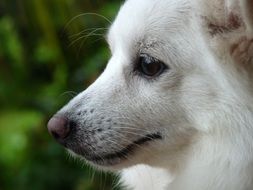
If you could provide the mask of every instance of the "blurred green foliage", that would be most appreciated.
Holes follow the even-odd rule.
[[[50,116],[54,113],[78,92],[84,90],[98,75],[103,69],[109,57],[109,53],[103,36],[106,32],[106,28],[111,24],[104,17],[93,14],[82,14],[86,13],[99,13],[112,21],[121,2],[116,0],[11,0],[0,0],[0,7],[0,134],[0,190],[73,190],[88,190],[113,189],[117,180],[112,175],[95,172],[81,162],[70,158],[62,147],[53,141],[46,130],[46,124]]]

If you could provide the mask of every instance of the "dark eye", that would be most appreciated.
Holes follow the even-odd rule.
[[[154,77],[158,76],[167,68],[165,64],[157,59],[150,56],[146,54],[140,54],[140,56],[137,64],[137,68],[138,72],[139,72],[145,76],[150,77]]]

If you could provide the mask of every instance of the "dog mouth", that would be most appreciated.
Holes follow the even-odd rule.
[[[143,146],[149,142],[155,141],[156,140],[160,140],[162,139],[162,135],[159,133],[155,133],[153,134],[149,134],[135,141],[124,148],[117,152],[112,153],[104,155],[100,155],[92,156],[83,155],[87,161],[89,161],[97,165],[104,166],[111,166],[116,165],[125,160],[127,160],[130,155],[134,154],[135,150],[142,147],[139,146]]]

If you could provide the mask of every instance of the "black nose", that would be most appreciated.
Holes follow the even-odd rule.
[[[50,119],[47,126],[48,128],[49,133],[55,138],[58,142],[63,143],[65,138],[68,137],[71,131],[71,128],[69,120],[63,117],[55,116]]]

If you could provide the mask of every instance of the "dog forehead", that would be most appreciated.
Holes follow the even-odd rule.
[[[185,22],[189,19],[188,15],[190,11],[190,1],[184,0],[127,0],[120,10],[113,24],[112,25],[108,34],[108,39],[109,43],[112,47],[117,46],[114,44],[127,44],[135,42],[137,43],[141,41],[142,42],[149,37],[152,39],[161,37],[161,33],[173,34],[171,33],[176,33],[180,30],[185,26]]]

